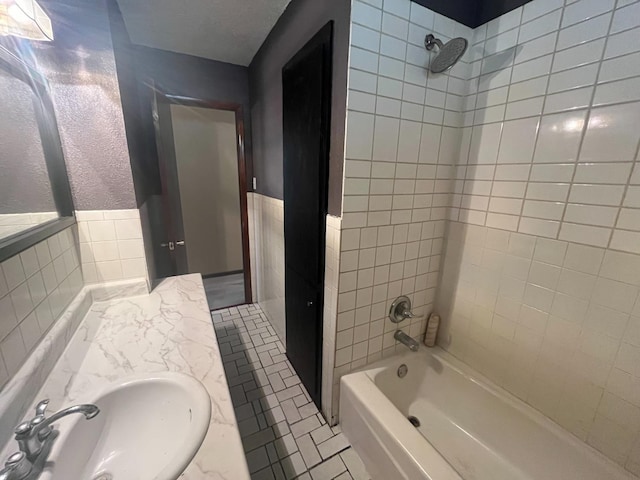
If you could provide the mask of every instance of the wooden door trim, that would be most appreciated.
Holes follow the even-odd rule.
[[[245,303],[252,303],[251,269],[249,240],[247,195],[248,191],[247,180],[247,158],[248,154],[245,151],[245,133],[243,111],[242,105],[238,103],[210,100],[181,96],[167,94],[160,91],[158,93],[164,97],[172,104],[229,111],[235,112],[236,130],[236,138],[238,165],[238,173],[241,219],[244,282],[245,298]]]

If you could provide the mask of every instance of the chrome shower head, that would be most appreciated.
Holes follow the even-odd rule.
[[[430,70],[434,73],[441,73],[451,68],[460,58],[466,51],[468,44],[467,40],[461,37],[455,38],[444,44],[432,34],[428,34],[425,38],[425,48],[430,51],[436,46],[438,46],[439,52],[430,65]]]

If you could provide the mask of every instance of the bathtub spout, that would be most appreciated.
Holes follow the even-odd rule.
[[[419,347],[418,342],[404,332],[400,330],[396,330],[394,337],[395,339],[406,346],[412,351],[418,351]]]

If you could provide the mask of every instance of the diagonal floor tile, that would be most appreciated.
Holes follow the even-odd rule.
[[[299,378],[284,354],[285,349],[258,305],[245,305],[212,312],[212,319],[219,343],[225,369],[252,480],[365,480],[370,479],[360,459],[341,432],[339,426],[329,427],[301,383]]]

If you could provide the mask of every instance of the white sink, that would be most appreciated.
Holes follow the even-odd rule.
[[[211,406],[209,395],[200,382],[189,376],[176,373],[160,373],[133,377],[115,383],[95,398],[81,403],[94,403],[100,408],[100,413],[89,421],[80,415],[63,419],[56,424],[61,434],[54,442],[48,465],[40,478],[54,480],[176,480],[193,458],[205,437],[210,422]]]

